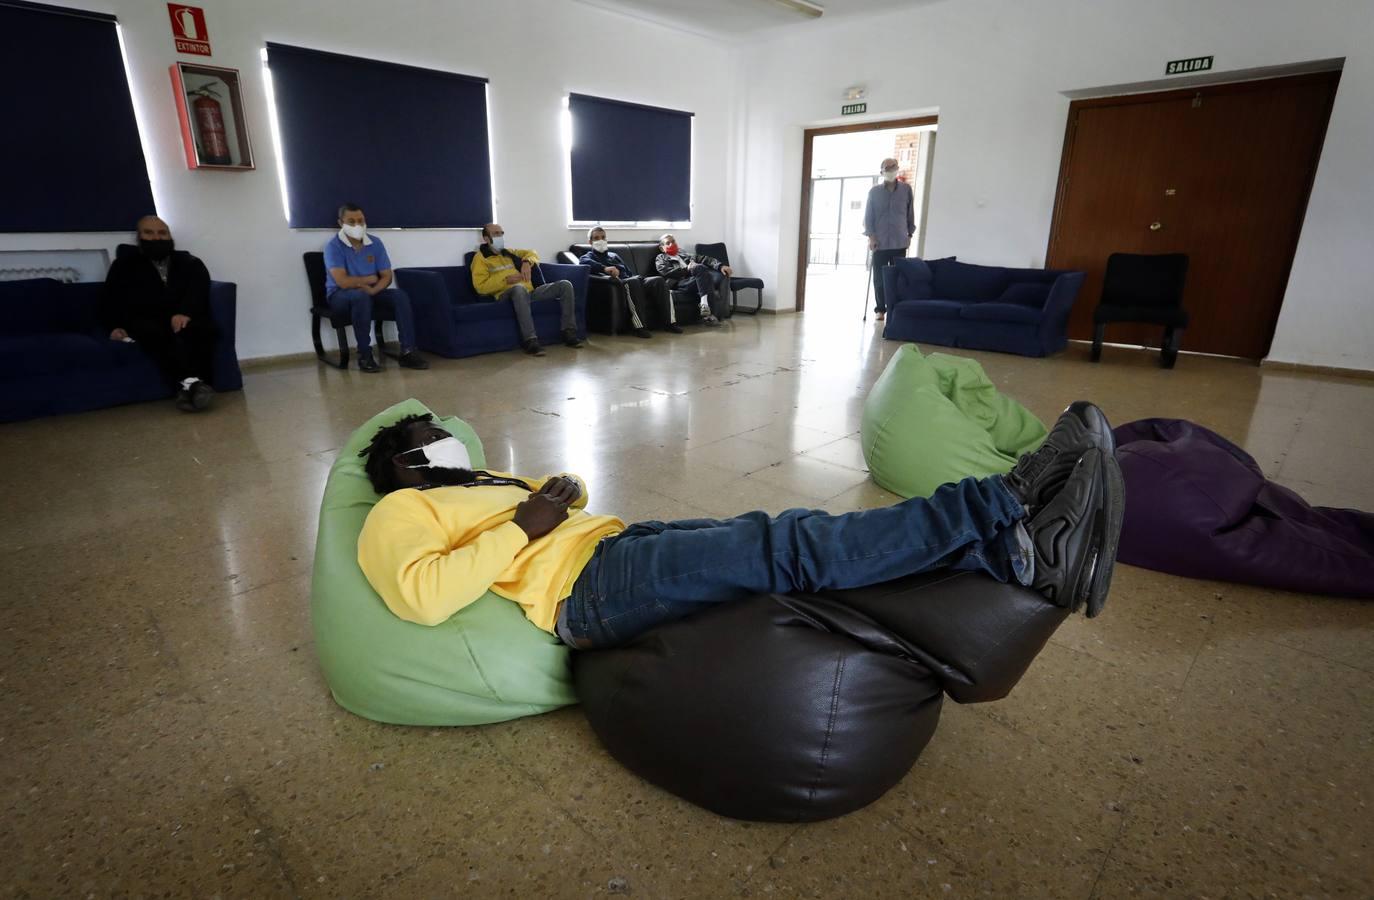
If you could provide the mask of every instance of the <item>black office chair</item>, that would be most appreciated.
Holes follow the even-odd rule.
[[[1094,312],[1094,332],[1091,358],[1094,363],[1100,360],[1107,324],[1121,322],[1158,324],[1165,328],[1161,351],[1160,367],[1170,369],[1175,365],[1181,340],[1180,332],[1189,325],[1189,314],[1181,307],[1189,261],[1188,254],[1166,254],[1150,255],[1115,253],[1108,258],[1100,304]]]
[[[754,289],[757,293],[757,301],[753,310],[741,310],[755,316],[762,307],[762,292],[765,285],[763,280],[756,277],[732,275],[729,280],[729,285],[731,292],[732,312],[739,308],[737,302],[738,293],[743,290]],[[716,243],[699,243],[695,245],[695,254],[710,256],[718,260],[724,265],[729,265],[728,248],[724,242]]]
[[[303,259],[311,294],[312,335],[317,357],[322,362],[339,369],[347,369],[350,357],[347,329],[352,320],[347,312],[335,315],[330,311],[325,292],[326,275],[323,252],[311,251],[303,254]],[[328,320],[335,330],[338,344],[338,362],[329,359],[323,346],[320,329],[323,320]],[[375,343],[380,354],[374,356],[380,366],[387,355],[396,359],[398,355],[385,349],[383,324],[385,316],[374,314],[375,328]]]

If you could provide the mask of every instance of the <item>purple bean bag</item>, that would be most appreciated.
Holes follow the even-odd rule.
[[[1126,483],[1126,511],[1118,556],[1121,562],[1183,576],[1254,584],[1301,592],[1374,598],[1374,514],[1354,510],[1311,506],[1293,491],[1267,481],[1253,458],[1215,432],[1184,420],[1144,419],[1116,427],[1117,454]]]

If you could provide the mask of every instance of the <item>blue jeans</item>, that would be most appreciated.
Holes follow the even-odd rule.
[[[939,568],[984,572],[1002,582],[1030,583],[1034,565],[1029,542],[1019,524],[1027,513],[1000,476],[945,485],[929,498],[914,498],[889,507],[834,516],[819,510],[792,509],[772,518],[760,511],[729,519],[638,523],[602,541],[578,578],[559,615],[559,633],[570,645],[583,649],[615,646],[664,622],[687,616],[711,604],[740,600],[756,594],[816,591],[860,587]]]
[[[396,322],[400,349],[403,353],[416,348],[415,330],[410,298],[405,292],[397,288],[389,288],[378,293],[374,296],[361,289],[337,289],[327,298],[331,313],[335,315],[350,314],[359,356],[371,357],[371,330],[375,312],[385,319],[392,319]]]

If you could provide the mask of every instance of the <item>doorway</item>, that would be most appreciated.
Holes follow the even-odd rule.
[[[869,280],[867,239],[862,232],[867,193],[879,180],[879,163],[887,157],[898,159],[900,178],[913,186],[917,225],[910,253],[918,255],[924,239],[926,202],[937,127],[935,116],[891,121],[811,129],[804,131],[802,196],[797,277],[797,309],[840,314],[851,313],[856,320],[863,316]]]
[[[1110,253],[1188,253],[1190,261],[1183,303],[1192,321],[1183,333],[1182,350],[1258,359],[1269,352],[1340,75],[1330,72],[1146,94],[1077,101],[1071,103],[1046,267],[1084,270],[1088,275],[1070,318],[1069,338],[1091,340],[1093,311],[1099,298],[1106,261]],[[1159,327],[1122,324],[1107,327],[1107,341],[1158,347]]]

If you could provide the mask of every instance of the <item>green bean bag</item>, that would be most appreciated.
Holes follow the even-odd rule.
[[[972,476],[981,478],[1010,471],[1020,455],[1038,447],[1048,433],[1041,422],[1017,402],[998,391],[975,360],[939,353],[923,356],[914,344],[900,347],[866,397],[861,428],[862,449],[873,480],[882,487],[903,497],[929,496],[941,485]]]
[[[379,428],[409,414],[431,412],[413,398],[392,406],[363,425],[346,441],[330,471],[321,507],[312,586],[312,622],[320,665],[336,701],[351,712],[380,722],[419,725],[474,725],[533,715],[575,703],[567,648],[557,638],[529,623],[518,605],[490,592],[440,625],[430,628],[398,619],[372,589],[357,562],[357,540],[367,514],[379,499],[368,481],[358,452]],[[468,425],[457,418],[444,418],[441,425],[465,443],[475,466],[485,465],[481,443]]]

